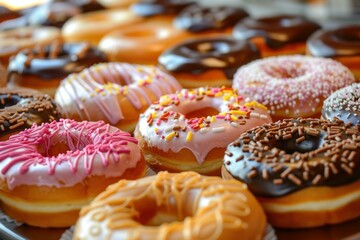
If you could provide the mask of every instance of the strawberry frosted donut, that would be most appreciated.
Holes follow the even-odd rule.
[[[130,135],[102,122],[78,122],[71,120],[61,120],[57,122],[48,123],[32,127],[18,134],[11,137],[8,141],[0,142],[0,197],[2,210],[11,217],[17,220],[33,226],[48,227],[62,227],[69,226],[75,223],[81,206],[86,204],[109,185],[121,179],[135,179],[144,175],[145,169],[145,164],[137,144],[137,140]]]
[[[84,70],[78,74],[72,74],[61,83],[55,95],[55,100],[62,109],[66,117],[77,120],[87,120],[94,121],[103,120],[125,131],[132,132],[136,126],[140,113],[144,112],[150,104],[158,99],[161,95],[172,93],[181,88],[178,82],[171,76],[154,67],[121,63],[111,63],[107,64],[98,64]]]
[[[271,122],[271,118],[267,113],[267,108],[255,101],[246,101],[243,96],[239,96],[236,91],[229,88],[200,88],[192,90],[183,89],[175,94],[166,95],[161,97],[158,103],[151,105],[147,111],[140,116],[140,120],[134,133],[135,137],[139,140],[139,144],[145,154],[145,159],[153,170],[157,171],[164,170],[175,172],[191,170],[208,175],[219,175],[223,158],[226,147],[229,143],[234,140],[242,133],[256,126]]]
[[[287,56],[271,57],[255,61],[240,68],[234,76],[233,87],[239,90],[239,92],[253,97],[258,101],[264,104],[269,110],[274,121],[285,118],[308,117],[320,117],[323,101],[333,92],[354,82],[355,79],[351,71],[340,63],[336,61],[329,59],[297,55]]]

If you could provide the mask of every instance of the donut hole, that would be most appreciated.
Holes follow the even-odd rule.
[[[7,96],[1,96],[0,99],[0,109],[2,109],[13,106],[19,103],[21,99],[17,96],[15,95],[11,95],[11,97],[10,97],[6,95]]]
[[[216,109],[211,107],[204,107],[206,108],[198,109],[194,110],[186,113],[184,114],[187,119],[195,118],[199,118],[204,117],[217,115],[220,112]]]
[[[346,31],[345,29],[343,30],[339,30],[337,34],[333,37],[337,38],[337,40],[344,41],[355,42],[357,44],[360,40],[360,35],[356,29],[353,30],[355,31]]]
[[[183,50],[189,54],[200,54],[198,53],[207,54],[212,54],[217,55],[220,53],[227,53],[231,51],[229,43],[225,41],[214,41],[208,40],[210,41],[202,42],[194,42],[194,44],[188,44]]]
[[[306,72],[302,65],[298,63],[287,63],[287,65],[286,67],[280,66],[265,66],[264,68],[264,72],[271,77],[279,79],[295,79],[300,77],[306,74]]]

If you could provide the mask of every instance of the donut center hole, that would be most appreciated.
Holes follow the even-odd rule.
[[[71,150],[67,144],[63,142],[58,142],[60,143],[57,143],[48,147],[44,144],[39,145],[38,147],[38,151],[42,156],[46,157],[50,157],[57,156],[60,154],[64,154],[68,151]]]
[[[2,109],[13,106],[19,103],[20,102],[20,98],[18,96],[14,95],[10,96],[12,95],[6,96],[8,95],[4,96],[5,95],[1,96],[0,97],[0,109]]]
[[[184,114],[187,119],[195,118],[199,118],[204,117],[217,115],[220,112],[216,109],[211,107],[206,107],[204,108],[195,110],[188,112]]]
[[[314,151],[319,148],[320,148],[323,143],[324,134],[322,133],[321,132],[319,136],[313,136],[306,134],[304,134],[305,140],[304,140],[299,143],[296,142],[296,138],[297,139],[301,137],[296,134],[291,138],[286,140],[282,139],[274,142],[270,144],[270,148],[277,148],[277,149],[285,151],[286,154],[292,154],[296,152],[303,153]]]
[[[198,54],[212,54],[227,53],[231,50],[230,49],[229,43],[223,42],[207,41],[209,42],[196,42],[193,44],[189,44],[187,47],[188,51],[191,52]]]
[[[301,66],[300,64],[293,64],[293,66],[286,67],[281,67],[269,66],[268,68],[264,69],[266,73],[270,76],[274,78],[285,79],[292,79],[300,77],[306,74],[305,73],[304,69]]]
[[[358,43],[360,40],[360,35],[358,31],[354,29],[354,31],[348,30],[349,31],[343,30],[345,31],[339,31],[337,35],[335,36],[341,40],[349,41],[350,42],[354,42]]]

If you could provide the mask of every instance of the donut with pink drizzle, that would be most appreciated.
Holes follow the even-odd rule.
[[[235,139],[242,133],[256,126],[271,122],[271,119],[267,112],[267,108],[255,101],[251,101],[244,96],[238,95],[236,89],[224,88],[201,88],[190,90],[184,89],[176,93],[162,96],[157,103],[152,104],[140,117],[139,122],[134,133],[144,154],[145,159],[150,167],[155,171],[166,170],[172,172],[176,172],[192,170],[207,175],[219,175],[226,147],[229,143]]]
[[[271,115],[274,121],[286,118],[309,117],[320,117],[323,101],[334,91],[355,82],[355,78],[349,69],[340,63],[330,59],[298,55],[290,55],[288,56],[271,57],[254,61],[239,68],[234,77],[233,88],[238,89],[240,93],[251,96],[268,107]]]
[[[72,225],[76,222],[80,208],[91,200],[109,185],[121,179],[136,179],[143,176],[145,172],[145,162],[137,144],[137,140],[128,133],[120,130],[101,121],[95,122],[78,122],[66,119],[62,119],[57,122],[45,123],[41,125],[34,125],[30,128],[10,137],[8,141],[0,142],[0,197],[2,210],[11,217],[17,220],[33,226],[48,227],[63,227]]]
[[[156,67],[141,65],[135,65],[123,63],[103,63],[91,67],[84,70],[78,74],[73,74],[62,81],[55,95],[55,100],[62,109],[65,116],[72,119],[79,120],[86,120],[95,121],[102,120],[125,131],[132,132],[138,122],[139,114],[145,111],[149,105],[158,99],[161,95],[172,93],[182,88],[175,78],[167,74]]]

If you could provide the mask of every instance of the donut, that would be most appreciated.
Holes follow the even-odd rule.
[[[94,47],[91,47],[89,43],[74,43],[64,44],[58,41],[54,41],[52,44],[44,45],[38,45],[31,49],[27,49],[20,52],[10,60],[8,68],[8,82],[7,86],[10,88],[15,87],[22,87],[33,88],[49,94],[49,95],[54,96],[56,90],[60,83],[60,81],[72,73],[77,73],[94,64],[107,61],[107,58],[103,52]]]
[[[19,28],[11,30],[4,31],[0,31],[0,63],[7,67],[10,56],[14,55],[21,50],[27,48],[35,46],[35,44],[48,44],[54,41],[61,39],[61,35],[59,30],[54,27],[25,27],[23,28]]]
[[[182,10],[174,19],[174,26],[179,29],[192,32],[201,32],[209,30],[218,30],[231,33],[233,26],[239,21],[244,18],[248,16],[248,13],[244,10],[240,8],[232,6],[211,6],[207,7],[198,5],[192,5]]]
[[[233,77],[237,69],[244,64],[248,63],[260,57],[260,53],[255,45],[249,42],[235,39],[227,36],[213,36],[211,37],[205,37],[197,39],[193,39],[182,42],[168,49],[160,55],[158,62],[160,67],[173,75],[181,84],[185,88],[194,88],[204,86],[231,86]]]
[[[21,88],[10,89],[6,88],[0,88],[0,141],[8,140],[11,135],[14,135],[27,128],[30,128],[34,124],[40,124],[46,122],[51,122],[55,120],[59,120],[61,116],[59,111],[55,103],[49,95],[31,89]]]
[[[123,180],[108,187],[106,191],[102,193],[89,205],[82,208],[79,219],[76,224],[74,236],[74,240],[91,239],[194,239],[242,239],[246,240],[263,239],[265,231],[266,222],[264,213],[259,204],[248,190],[245,184],[232,180],[223,180],[217,177],[205,177],[193,172],[186,172],[174,174],[162,172],[157,175],[144,178],[134,181]]]
[[[256,101],[251,101],[239,95],[233,89],[222,87],[224,88],[201,88],[189,90],[183,89],[177,93],[162,96],[157,103],[152,104],[140,117],[138,124],[133,135],[139,140],[139,145],[143,152],[146,160],[150,168],[157,172],[164,170],[171,172],[191,171],[195,171],[205,175],[220,175],[223,156],[227,145],[233,141],[242,133],[253,127],[272,121],[267,113],[265,107]]]
[[[94,12],[86,13],[75,16],[67,21],[64,25],[62,29],[62,35],[63,39],[67,42],[75,42],[88,41],[94,45],[97,45],[101,38],[111,31],[115,29],[120,29],[123,27],[131,25],[135,23],[143,21],[143,18],[137,15],[131,11],[127,9],[112,9],[110,10],[102,10]]]
[[[350,122],[355,125],[360,123],[360,83],[354,83],[354,84],[338,90],[331,94],[324,102],[322,110],[322,116],[324,119],[331,120],[336,117],[346,123]]]
[[[98,64],[84,70],[78,74],[73,74],[62,81],[55,95],[55,101],[61,108],[64,115],[69,119],[95,121],[102,120],[125,131],[132,132],[136,126],[140,113],[144,112],[150,104],[158,99],[162,95],[174,92],[182,88],[178,82],[171,76],[154,67],[142,65],[134,65],[123,63],[109,63],[107,64]]]
[[[360,125],[345,124],[337,118],[333,121],[297,118],[299,119],[288,119],[274,123],[265,124],[243,134],[239,138],[229,145],[224,156],[224,179],[234,178],[246,183],[262,205],[267,215],[270,224],[276,227],[287,228],[307,228],[340,223],[360,216]]]
[[[66,227],[75,223],[81,206],[87,204],[110,184],[114,183],[122,179],[135,179],[141,177],[145,174],[145,162],[142,157],[135,138],[131,137],[129,133],[124,132],[101,121],[97,122],[78,122],[67,119],[62,119],[57,122],[46,123],[41,125],[34,125],[30,128],[10,137],[8,141],[0,142],[0,201],[0,206],[7,215],[16,220],[32,226],[45,227]]]
[[[320,28],[320,25],[301,16],[289,15],[276,15],[276,16],[257,18],[251,18],[249,17],[242,20],[236,25],[233,32],[233,37],[244,40],[250,40],[256,44],[260,50],[262,57],[274,56],[277,55],[300,54],[304,54],[306,51],[306,40],[311,34]]]
[[[357,79],[360,79],[360,68],[358,64],[360,60],[360,25],[348,25],[332,29],[328,29],[320,30],[316,32],[308,39],[307,44],[307,53],[312,56],[321,57],[328,57],[336,60],[340,62],[349,68],[353,72]]]
[[[151,21],[149,22],[135,24],[119,29],[112,31],[104,36],[98,44],[99,48],[108,55],[111,61],[116,61],[137,64],[144,64],[157,65],[158,58],[163,51],[177,43],[178,43],[192,37],[193,35],[185,31],[174,28],[171,22],[161,21]]]
[[[309,117],[320,117],[323,101],[333,92],[354,82],[355,79],[351,71],[340,63],[331,59],[320,58],[300,55],[271,57],[254,61],[240,68],[236,73],[234,77],[233,88],[238,89],[240,93],[251,96],[266,106],[269,110],[273,120],[280,120],[286,118]]]

